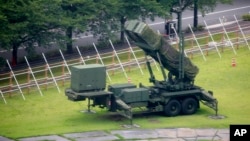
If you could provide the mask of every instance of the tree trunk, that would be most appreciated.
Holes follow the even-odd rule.
[[[66,35],[68,38],[68,40],[66,44],[67,48],[67,52],[68,54],[73,53],[73,49],[72,40],[72,33],[73,27],[68,27],[66,31]]]
[[[126,19],[123,15],[120,20],[121,24],[121,27],[120,40],[123,44],[125,40],[125,38],[124,33],[125,35],[124,31]]]
[[[193,25],[194,29],[197,29],[198,25],[198,0],[194,0],[194,12]]]
[[[17,60],[18,56],[17,55],[18,51],[18,47],[17,43],[13,43],[12,49],[13,48],[12,54],[12,58],[11,65],[13,66],[17,65]]]
[[[180,36],[182,29],[182,12],[177,12],[177,18],[178,22],[177,24],[178,28],[177,26],[177,32],[179,36]]]

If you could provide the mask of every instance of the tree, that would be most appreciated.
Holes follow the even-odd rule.
[[[105,1],[101,1],[105,6],[99,9],[101,10],[96,20],[94,20],[90,26],[92,31],[94,35],[98,35],[97,36],[101,34],[105,39],[108,38],[118,31],[120,32],[120,39],[123,43],[124,39],[124,29],[125,23],[128,19],[129,20],[139,19],[144,21],[148,18],[152,20],[157,16],[159,16],[163,17],[168,13],[164,12],[168,10],[165,10],[170,8],[168,7],[164,7],[159,3],[157,1],[151,0],[109,0]]]
[[[172,12],[177,14],[177,19],[180,20],[181,20],[178,13],[181,11],[182,13],[185,9],[190,8],[194,10],[194,19],[193,24],[194,28],[197,28],[198,24],[198,11],[199,9],[202,14],[202,15],[206,15],[204,14],[213,11],[217,4],[220,3],[230,3],[233,1],[231,0],[173,0],[172,3],[172,7],[171,12]],[[182,4],[181,9],[178,9],[179,2],[183,3]],[[181,27],[178,27],[178,31],[179,29]]]
[[[94,18],[97,11],[98,10],[96,6],[98,3],[93,0],[72,0],[70,1],[66,0],[62,0],[61,5],[62,9],[66,12],[64,12],[65,19],[67,23],[64,25],[66,29],[67,43],[67,53],[72,53],[73,51],[73,47],[72,42],[73,42],[72,38],[73,34],[83,33],[87,28],[90,21],[90,20]]]
[[[155,17],[165,17],[168,13],[164,12],[168,9],[169,9],[169,6],[165,5],[164,6],[164,7],[159,3],[157,1],[151,0],[129,0],[123,1],[125,0],[120,0],[121,6],[119,9],[120,9],[117,14],[120,19],[121,29],[120,27],[121,32],[121,36],[120,38],[122,42],[124,39],[124,27],[125,23],[127,20],[140,19],[144,21],[148,18],[152,21],[154,21]]]
[[[63,37],[61,32],[58,28],[60,27],[60,21],[62,18],[58,12],[61,11],[57,0],[15,0],[0,0],[0,42],[0,47],[8,50],[12,49],[12,65],[15,65],[17,62],[18,53],[18,49],[20,46],[24,46],[28,48],[38,44],[38,46],[50,46],[52,42],[58,41],[62,41]]]
[[[194,11],[193,16],[194,14],[193,23],[193,27],[196,28],[198,27],[198,0],[194,0]]]
[[[172,7],[170,11],[172,13],[176,13],[177,15],[178,22],[180,22],[182,20],[182,16],[181,16],[183,11],[190,6],[193,5],[193,1],[195,0],[173,0],[172,3]],[[181,28],[182,28],[180,24],[178,24],[177,31],[179,34],[181,30]]]
[[[95,0],[96,4],[96,8],[99,10],[96,13],[96,17],[89,22],[89,27],[87,31],[88,31],[96,37],[97,37],[100,42],[107,43],[105,42],[109,39],[113,39],[117,37],[116,33],[119,31],[119,21],[117,18],[117,14],[120,9],[118,8],[122,5],[121,4],[118,0]]]
[[[212,12],[218,3],[227,4],[229,4],[233,1],[231,0],[194,0],[193,8],[194,10],[194,16],[193,27],[196,28],[197,28],[198,24],[198,10],[200,10],[200,11],[204,17],[206,13],[211,12]]]

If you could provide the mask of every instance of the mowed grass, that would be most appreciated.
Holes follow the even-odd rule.
[[[230,49],[221,54],[223,58],[220,58],[216,52],[212,52],[206,57],[207,61],[204,61],[201,56],[197,56],[191,61],[199,67],[200,71],[196,78],[195,84],[202,87],[207,90],[212,90],[219,103],[219,115],[222,115],[226,117],[225,119],[212,119],[208,116],[216,114],[213,110],[201,104],[201,107],[196,114],[187,116],[167,117],[160,114],[146,114],[134,116],[133,123],[138,125],[142,128],[172,128],[179,127],[202,128],[229,128],[230,124],[250,124],[250,82],[250,52],[245,46],[237,50],[237,56]],[[107,110],[96,107],[91,109],[97,112],[94,114],[87,114],[80,111],[87,109],[87,101],[75,102],[69,101],[64,94],[64,89],[70,86],[69,82],[64,85],[60,87],[61,93],[58,92],[55,86],[51,86],[47,91],[42,88],[43,96],[40,96],[39,91],[35,89],[30,94],[25,94],[26,100],[23,100],[19,92],[14,97],[5,97],[8,103],[9,104],[4,104],[3,99],[0,99],[0,136],[6,136],[14,139],[23,137],[66,133],[102,130],[106,131],[124,129],[121,125],[126,124],[130,124],[128,120],[116,114],[110,113]],[[148,81],[149,76],[147,71],[142,64],[144,75],[142,75],[139,69],[134,69],[127,73],[133,83],[138,84],[141,82],[146,85],[150,85]],[[127,80],[122,72],[116,72],[113,76],[109,73],[112,79],[111,83],[107,78],[107,85],[117,83],[122,83],[127,82]],[[156,78],[161,79],[161,73],[153,66]],[[232,57],[235,57],[236,61],[236,67],[231,66]]]

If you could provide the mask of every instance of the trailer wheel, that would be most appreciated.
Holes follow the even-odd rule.
[[[181,105],[179,101],[174,99],[175,100],[170,100],[166,106],[165,104],[164,110],[164,114],[167,116],[175,116],[179,115],[179,114],[181,110]]]
[[[182,113],[188,115],[195,113],[197,111],[198,105],[197,100],[196,100],[193,98],[186,98],[182,103]]]

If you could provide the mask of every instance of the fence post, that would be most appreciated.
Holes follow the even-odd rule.
[[[134,52],[128,39],[126,35],[125,38],[129,46],[131,52],[140,70],[142,75],[144,74],[142,70],[139,62]]]
[[[237,45],[236,49],[239,49],[239,27],[236,27],[236,37]]]
[[[212,40],[213,43],[215,43],[215,45],[214,45],[219,56],[221,59],[221,55],[219,51],[214,39],[209,29],[205,20],[204,19],[204,23],[207,29],[209,35]]]
[[[3,99],[5,104],[7,104],[7,103],[3,94],[1,90],[0,89],[0,93]]]
[[[79,62],[82,66],[83,63],[81,57],[79,57]]]
[[[49,65],[45,64],[45,90],[47,90],[47,88],[48,82],[47,84],[48,76],[48,66]]]
[[[225,40],[225,36],[224,33],[222,33],[221,39],[221,43],[222,43],[226,42],[223,40]],[[224,44],[221,48],[221,51],[223,54],[224,50]],[[223,32],[223,30],[221,31]]]
[[[50,67],[48,62],[44,54],[45,53],[42,53],[44,60],[46,63],[49,70],[51,76],[56,86],[59,93],[60,93],[60,88],[59,88],[55,78]],[[61,52],[61,51],[60,50],[60,52]],[[66,66],[66,63],[65,64]]]
[[[96,55],[96,64],[100,63],[99,62],[98,55]]]
[[[209,45],[208,46],[209,42],[209,32],[207,32],[206,35],[207,35],[206,42],[206,55],[207,57],[209,53],[209,49],[208,51]]]
[[[223,16],[223,19],[219,18],[219,20],[222,25],[223,30],[225,35],[226,35],[228,41],[233,50],[233,51],[236,56],[237,52],[235,50],[233,43],[231,43],[231,40],[224,25],[225,18]]]
[[[131,51],[129,47],[128,49],[128,64],[129,62],[128,67],[128,72],[130,72],[130,71],[131,67],[130,69],[131,65],[130,63],[131,59]]]
[[[11,92],[13,84],[12,78],[12,74],[13,73],[9,72],[9,97],[11,97],[12,93]]]
[[[60,53],[63,60],[64,64],[67,69],[69,74],[71,75],[71,72],[67,64],[67,62],[61,50],[59,50]]]
[[[83,64],[85,65],[85,62],[79,49],[77,45],[76,48],[80,56],[80,58]]]
[[[176,38],[176,49],[179,50],[179,40],[180,39]]]
[[[194,36],[192,36],[193,38],[191,40],[191,46],[192,50],[194,47],[194,43],[193,43],[195,39],[194,40]],[[193,51],[191,51],[190,56],[191,59],[193,59]]]
[[[65,76],[65,64],[66,63],[62,62],[62,75],[63,79],[62,82],[62,86],[64,86]]]
[[[105,65],[99,53],[97,48],[93,42],[93,45],[98,57],[98,59],[100,59],[101,64],[104,65]],[[110,82],[111,80],[111,79],[107,70],[106,71],[106,75],[108,76],[109,80]]]
[[[124,69],[124,68],[120,59],[119,58],[119,57],[115,49],[111,40],[109,40],[110,44],[113,49],[114,53],[116,57],[123,72],[127,80],[128,77],[125,70]]]
[[[34,74],[28,61],[25,55],[24,57],[26,62],[28,66],[29,72],[32,76],[37,87],[39,91],[41,96],[43,96],[43,95],[40,88],[37,80],[36,79]]]
[[[31,85],[30,77],[30,73],[31,73],[29,68],[28,67],[27,74],[27,82],[28,86],[27,91],[28,95],[30,91],[30,83]]]
[[[20,92],[23,99],[25,100],[25,98],[21,88],[18,82],[17,78],[16,78],[11,66],[12,65],[10,65],[8,60],[6,60],[6,61],[8,65],[10,70],[13,77]]]
[[[199,43],[192,29],[190,23],[189,25],[190,31],[191,31],[194,38],[199,49],[203,57],[204,61],[206,61],[206,59],[201,48]]]
[[[112,55],[112,77],[114,75],[114,71],[115,61],[115,54],[113,50]]]
[[[240,31],[246,43],[246,46],[247,44],[249,51],[250,49],[248,42],[244,33],[240,25],[236,16],[234,14],[235,21],[236,21]]]

